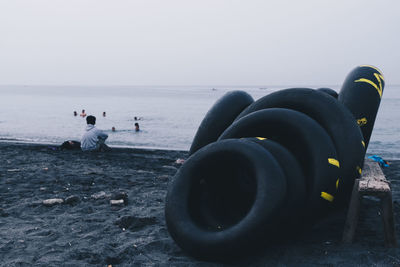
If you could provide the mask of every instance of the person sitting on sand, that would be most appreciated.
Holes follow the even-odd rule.
[[[111,149],[105,144],[105,141],[108,137],[108,135],[103,132],[95,127],[96,119],[97,118],[91,115],[86,118],[87,124],[86,131],[82,138],[81,143],[81,147],[82,151],[106,151]]]
[[[83,109],[80,115],[81,117],[85,117],[88,115],[84,112],[86,111]]]

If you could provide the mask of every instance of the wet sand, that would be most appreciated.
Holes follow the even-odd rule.
[[[105,266],[109,264],[116,266],[217,266],[221,264],[202,262],[187,256],[173,241],[169,236],[165,226],[164,215],[164,204],[167,185],[181,164],[174,162],[179,158],[187,158],[187,152],[176,151],[126,149],[115,149],[106,153],[83,153],[79,151],[58,151],[47,145],[0,143],[0,266],[22,266],[26,265],[43,266]],[[287,241],[283,241],[265,248],[260,252],[236,262],[239,266],[265,266],[288,265],[304,266],[329,265],[372,265],[389,266],[400,265],[400,248],[384,248],[382,223],[379,214],[379,202],[373,198],[363,199],[363,206],[354,244],[348,245],[341,244],[341,238],[346,210],[336,211],[320,221],[312,228]],[[400,161],[392,161],[390,167],[383,170],[392,184],[395,217],[398,241],[400,237]],[[68,201],[62,203],[45,206],[42,200],[58,198]],[[125,204],[113,205],[109,204],[112,199],[123,199]]]

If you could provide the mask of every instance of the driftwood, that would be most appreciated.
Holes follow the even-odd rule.
[[[381,201],[381,213],[383,222],[384,230],[385,245],[389,247],[396,247],[397,245],[395,231],[392,198],[391,190],[389,181],[387,181],[378,163],[373,161],[374,160],[367,159],[364,164],[363,172],[361,177],[355,181],[349,207],[343,235],[343,243],[352,243],[355,234],[361,203],[363,196],[371,196],[378,197]]]

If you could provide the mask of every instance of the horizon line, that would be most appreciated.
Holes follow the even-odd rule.
[[[229,84],[213,84],[215,85],[207,84],[196,84],[168,85],[156,84],[152,85],[146,84],[148,85],[138,84],[139,85],[131,84],[117,84],[95,85],[97,84],[90,85],[68,84],[0,84],[1,87],[8,86],[24,86],[28,87],[29,86],[36,87],[40,86],[47,87],[78,87],[76,86],[85,87],[153,87],[157,86],[164,87],[180,87],[191,86],[214,87],[223,87],[227,86],[232,87],[267,87],[290,86],[312,86],[316,85],[321,86],[340,86],[340,84],[282,84],[274,84],[270,85],[262,84],[241,84],[237,85]]]
[[[319,87],[327,86],[328,87],[335,87],[343,85],[341,84],[274,84],[270,85],[262,84],[238,84],[240,85],[224,84],[215,85],[205,84],[204,85],[198,84],[168,85],[157,84],[151,85],[140,85],[129,84],[131,85],[123,84],[117,84],[95,85],[96,84],[90,85],[68,84],[0,84],[0,87],[12,86],[29,87],[158,87],[156,86],[163,87],[257,87],[262,88],[287,86],[290,87],[300,87],[304,86]],[[385,86],[400,86],[400,84],[394,83],[396,84],[385,84]]]

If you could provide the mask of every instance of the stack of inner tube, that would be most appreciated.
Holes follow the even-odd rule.
[[[278,237],[291,234],[312,223],[335,207],[344,207],[348,202],[354,181],[361,173],[363,162],[384,88],[383,74],[373,66],[363,65],[354,69],[347,77],[339,94],[329,88],[310,89],[306,88],[294,88],[277,91],[254,101],[250,95],[242,91],[231,91],[218,100],[206,115],[199,127],[190,149],[190,156],[178,171],[169,185],[165,208],[165,217],[169,233],[178,245],[189,254],[199,259],[225,261],[234,255],[242,256],[257,247],[270,244]]]

